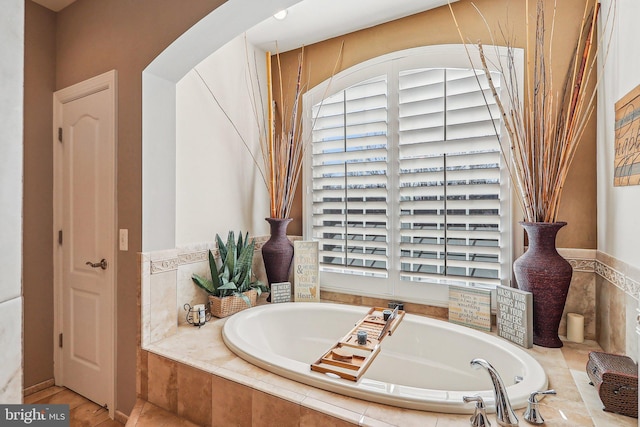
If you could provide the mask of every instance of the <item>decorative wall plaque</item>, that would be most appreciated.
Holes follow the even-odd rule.
[[[291,302],[291,282],[282,282],[280,283],[275,283],[271,284],[270,288],[271,298],[271,303],[276,303]]]
[[[491,331],[491,291],[478,288],[467,287],[449,286],[449,321],[453,323],[485,331]]]
[[[614,186],[640,185],[640,86],[637,86],[615,104],[615,147],[614,170]]]
[[[497,286],[496,290],[497,296],[497,313],[496,317],[497,325],[497,332],[499,336],[523,347],[530,348],[533,346],[533,312],[532,308],[533,298],[531,293],[508,287],[501,286]]]
[[[319,268],[318,255],[319,245],[317,241],[294,241],[294,301],[298,302],[303,301],[307,302],[312,301],[319,301],[320,292],[319,287]]]

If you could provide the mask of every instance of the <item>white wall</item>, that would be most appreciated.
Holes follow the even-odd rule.
[[[269,215],[269,201],[267,187],[259,170],[264,170],[259,137],[266,126],[265,109],[262,99],[266,99],[266,53],[246,43],[243,36],[239,36],[215,52],[199,64],[176,84],[176,245],[181,246],[193,243],[212,241],[216,233],[225,238],[229,230],[248,232],[253,235],[268,235],[268,224],[263,219]],[[203,82],[195,70],[203,77],[210,89]],[[234,129],[234,124],[242,137]],[[223,108],[230,120],[225,116]]]
[[[2,270],[0,278],[0,366],[0,404],[22,403],[22,288],[21,284],[22,256],[22,202],[23,102],[24,20],[24,0],[4,0],[0,17],[0,91],[2,98],[0,105],[0,116],[3,124],[0,129],[0,234],[2,241],[0,248],[0,263]]]
[[[192,68],[228,42],[263,20],[301,0],[228,0],[213,12],[201,20],[176,40],[164,51],[143,71],[142,78],[143,89],[142,180],[143,193],[142,208],[142,248],[143,252],[175,248],[176,208],[176,166],[175,162],[176,144],[176,85]]]
[[[598,95],[598,146],[597,150],[598,184],[598,250],[614,257],[630,265],[640,268],[640,216],[640,186],[613,187],[614,159],[614,126],[615,116],[614,103],[640,84],[640,50],[637,44],[637,26],[640,19],[640,3],[636,0],[617,0],[617,9],[609,55],[606,60],[604,76]],[[603,0],[601,22],[604,23],[610,5],[613,0]]]

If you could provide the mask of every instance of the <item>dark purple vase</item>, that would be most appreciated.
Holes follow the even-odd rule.
[[[294,251],[293,246],[286,234],[288,224],[293,220],[290,218],[283,219],[277,218],[264,218],[270,225],[270,239],[262,246],[262,253],[267,279],[270,285],[273,283],[279,283],[288,281]],[[270,301],[270,294],[267,300]]]
[[[543,222],[520,222],[527,233],[529,243],[528,250],[514,262],[514,273],[519,289],[533,293],[533,343],[540,346],[554,348],[562,347],[563,344],[558,335],[558,330],[564,309],[572,275],[572,267],[556,250],[555,242],[558,231],[568,223],[558,222],[553,223]]]

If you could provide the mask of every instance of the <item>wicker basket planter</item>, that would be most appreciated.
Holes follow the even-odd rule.
[[[218,297],[209,295],[210,309],[213,316],[220,318],[226,317],[250,307],[242,297],[234,296]],[[247,296],[251,302],[251,306],[255,306],[257,301],[257,291],[253,289],[243,293],[243,295]]]

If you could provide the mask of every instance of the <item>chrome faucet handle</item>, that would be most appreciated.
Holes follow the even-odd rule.
[[[476,402],[475,410],[473,414],[470,419],[471,426],[476,427],[490,427],[491,425],[489,420],[486,414],[486,408],[483,400],[481,396],[463,396],[464,403]]]
[[[531,393],[528,400],[528,404],[527,408],[524,413],[524,418],[528,423],[538,425],[544,424],[544,420],[539,410],[537,398],[538,395],[555,395],[556,391],[552,389],[551,390],[541,391],[536,391]]]

